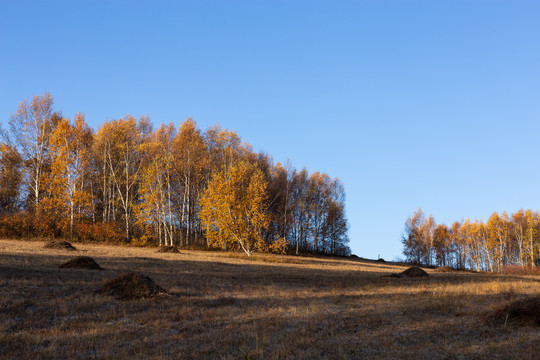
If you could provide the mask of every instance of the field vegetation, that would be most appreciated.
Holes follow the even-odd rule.
[[[247,258],[246,254],[187,250],[165,253],[151,247],[140,248],[99,244],[73,243],[76,250],[45,248],[45,241],[0,240],[0,359],[119,358],[141,359],[154,358],[217,359],[371,359],[384,358],[415,359],[534,359],[540,351],[540,325],[533,306],[525,317],[506,311],[508,305],[537,304],[540,293],[540,276],[457,271],[450,268],[426,269],[428,277],[388,276],[406,271],[405,265],[356,258],[302,257],[257,253]],[[104,291],[104,285],[134,271],[152,279],[163,290],[142,299],[120,300]],[[59,268],[63,264],[79,256],[91,257],[103,270]]]

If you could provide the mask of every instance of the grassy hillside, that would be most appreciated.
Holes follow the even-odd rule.
[[[526,296],[540,296],[540,276],[510,276],[476,273],[427,271],[431,276],[424,278],[403,278],[387,276],[405,270],[404,266],[356,259],[306,258],[258,254],[248,260],[244,255],[216,252],[183,251],[179,253],[158,253],[156,249],[83,244],[73,244],[78,251],[44,249],[44,242],[0,241],[0,359],[116,358],[144,359],[149,358],[304,359],[396,358],[407,359],[484,358],[488,359],[535,358],[540,351],[540,327],[532,323],[518,323],[511,317],[491,317],[505,305]],[[168,292],[149,299],[123,301],[97,292],[108,281],[133,270],[148,276]],[[61,269],[57,266],[77,256],[90,256],[106,270]]]

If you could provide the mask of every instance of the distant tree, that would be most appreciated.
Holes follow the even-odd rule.
[[[18,110],[10,117],[9,124],[10,134],[19,152],[22,156],[25,164],[26,175],[25,178],[30,192],[29,196],[30,204],[33,209],[37,209],[42,195],[44,175],[49,159],[48,154],[49,136],[52,132],[57,122],[62,118],[53,112],[53,98],[48,92],[40,96],[33,96],[30,101],[24,100],[19,106]]]
[[[526,219],[525,212],[522,208],[515,213],[511,215],[510,223],[511,241],[512,248],[509,256],[512,258],[511,263],[518,263],[521,267],[526,263],[525,254],[524,244],[526,233]]]
[[[291,183],[288,170],[279,163],[277,163],[272,169],[268,190],[269,196],[269,210],[272,216],[271,223],[268,230],[268,236],[280,236],[288,239],[291,226],[290,221],[290,212],[291,208],[290,199],[291,199],[290,192]]]
[[[435,218],[431,214],[420,226],[420,232],[421,234],[420,238],[423,245],[423,263],[429,265],[433,265],[434,253],[434,232],[436,225]]]
[[[88,126],[83,113],[77,113],[72,124],[67,117],[59,121],[50,137],[50,153],[52,160],[50,174],[47,184],[49,195],[44,201],[48,209],[44,212],[50,214],[55,213],[54,221],[62,224],[64,228],[69,227],[69,233],[72,238],[76,219],[84,215],[90,215],[92,201],[89,189],[90,181],[89,166],[91,150],[94,137],[93,131]]]
[[[450,234],[449,230],[447,226],[443,224],[438,224],[435,228],[433,232],[433,245],[435,252],[436,265],[441,266],[447,266],[447,259],[449,258],[450,242]]]
[[[454,252],[455,264],[455,268],[462,269],[466,267],[468,260],[470,265],[479,270],[482,262],[483,252],[481,242],[476,240],[476,239],[481,237],[482,233],[481,228],[479,228],[477,222],[472,224],[468,218],[464,222],[454,222],[452,226],[451,233],[452,244]]]
[[[329,245],[328,254],[335,255],[346,256],[350,255],[350,250],[347,244],[350,241],[347,235],[348,229],[348,224],[345,215],[344,203],[332,202],[329,207],[324,230],[329,240]]]
[[[403,252],[406,257],[408,262],[412,262],[420,264],[425,255],[425,246],[422,229],[422,226],[425,222],[425,217],[420,207],[413,215],[406,220],[404,232],[402,236],[402,242],[404,246]]]
[[[141,145],[141,155],[143,164],[141,170],[139,192],[139,201],[135,207],[137,216],[137,223],[143,229],[145,240],[154,237],[158,238],[159,245],[174,245],[174,239],[175,229],[174,222],[176,217],[172,209],[172,186],[173,154],[172,144],[176,134],[173,124],[163,125],[150,135],[148,140]]]
[[[187,245],[198,238],[200,224],[198,219],[199,205],[199,198],[203,191],[205,186],[211,175],[211,164],[207,147],[205,140],[195,121],[188,117],[181,123],[178,133],[173,143],[173,155],[172,174],[176,183],[176,194],[175,207],[179,217],[180,239],[180,244]]]
[[[472,222],[468,219],[461,222],[453,222],[451,229],[443,225],[436,225],[431,232],[429,228],[436,222],[432,217],[426,219],[420,209],[407,220],[403,237],[404,253],[409,261],[429,263],[431,247],[435,254],[435,261],[438,265],[451,264],[458,268],[468,267],[476,270],[499,271],[510,265],[537,267],[538,255],[540,248],[540,218],[538,213],[531,210],[519,210],[512,214],[494,212],[485,223],[478,220]]]
[[[22,184],[22,158],[15,147],[11,146],[6,143],[0,143],[0,213],[13,213],[18,210],[21,182]]]
[[[132,236],[132,226],[134,214],[134,207],[137,201],[141,166],[142,168],[141,153],[142,144],[148,139],[151,127],[148,117],[140,117],[139,122],[132,116],[127,114],[124,118],[107,122],[98,131],[96,141],[96,150],[101,156],[103,176],[104,205],[109,207],[113,219],[116,218],[118,203],[123,213],[123,218],[127,240],[130,241]]]
[[[526,253],[526,263],[528,266],[535,267],[536,265],[537,255],[540,250],[539,232],[540,224],[540,218],[537,212],[534,212],[530,210],[526,210],[524,217],[525,217],[525,231],[524,242],[523,246]]]
[[[291,228],[291,235],[290,237],[295,247],[297,256],[301,250],[308,250],[309,248],[308,240],[309,228],[309,218],[310,220],[308,191],[309,185],[309,173],[305,168],[300,171],[293,171],[290,188],[291,204],[290,208]]]
[[[510,249],[511,231],[511,227],[510,220],[506,212],[503,212],[500,216],[496,211],[488,218],[487,227],[489,236],[488,241],[489,251],[491,252],[494,262],[496,271],[500,271],[503,265],[507,265],[508,251]]]

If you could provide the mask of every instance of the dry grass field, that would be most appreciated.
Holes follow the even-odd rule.
[[[0,359],[162,359],[442,359],[537,359],[540,352],[540,327],[534,324],[515,323],[511,317],[494,321],[486,315],[523,296],[540,296],[540,276],[515,276],[427,270],[430,276],[422,278],[400,278],[386,276],[405,270],[403,266],[356,259],[305,258],[256,254],[251,260],[242,255],[217,252],[183,251],[179,253],[158,253],[156,248],[138,248],[74,243],[77,251],[45,249],[44,242],[0,240]],[[168,292],[153,298],[134,300],[120,300],[97,292],[108,281],[133,270],[147,275]],[[90,256],[105,270],[61,269],[59,265],[77,256]]]

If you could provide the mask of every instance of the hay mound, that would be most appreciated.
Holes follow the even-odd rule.
[[[90,257],[83,256],[81,257],[77,257],[60,265],[59,264],[59,268],[67,268],[84,269],[88,269],[103,270],[103,269],[100,265],[95,262],[95,260]]]
[[[429,276],[427,272],[418,267],[410,267],[410,268],[398,274],[399,276],[404,277],[424,277]]]
[[[120,300],[130,300],[156,297],[158,295],[167,293],[164,289],[155,284],[155,282],[149,277],[136,272],[122,275],[104,284],[104,287],[97,292],[101,294],[113,296]]]
[[[44,248],[53,249],[70,250],[72,251],[77,249],[74,247],[68,242],[60,240],[51,240],[45,244]]]
[[[180,252],[176,247],[172,246],[163,246],[156,252],[163,253],[180,253]]]
[[[447,273],[456,271],[451,267],[449,266],[442,266],[437,268],[434,270],[437,272]]]
[[[505,325],[509,324],[518,325],[525,325],[540,326],[540,296],[528,296],[514,301],[493,311],[488,314],[488,319],[495,325]]]

